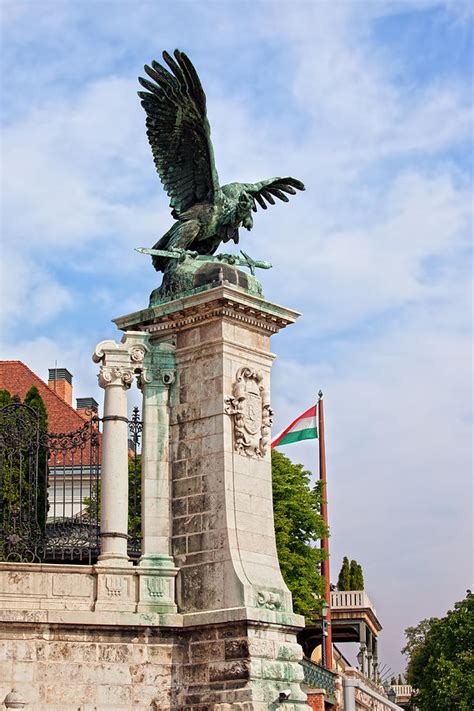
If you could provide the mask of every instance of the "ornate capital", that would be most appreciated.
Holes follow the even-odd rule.
[[[225,398],[225,411],[234,418],[234,447],[238,453],[259,458],[265,456],[269,442],[273,411],[270,406],[269,393],[262,384],[263,376],[261,372],[254,370],[247,366],[243,366],[236,372],[236,379],[233,386],[233,396]]]
[[[175,357],[175,345],[166,341],[154,345],[150,345],[145,356],[138,378],[138,385],[141,390],[146,386],[167,388],[174,383],[176,374]]]
[[[142,368],[138,377],[138,385],[141,390],[148,385],[156,387],[169,387],[175,380],[175,372],[174,368],[163,368],[156,366],[146,366]]]
[[[114,385],[119,385],[123,387],[130,388],[134,375],[134,370],[133,368],[118,366],[119,365],[111,366],[104,365],[100,367],[99,380],[99,386],[103,388]]]
[[[126,332],[119,343],[112,340],[104,340],[97,345],[92,357],[94,362],[101,363],[99,378],[99,385],[104,388],[110,385],[120,385],[129,388],[135,374],[140,372],[150,347],[148,341],[148,335],[141,332]]]

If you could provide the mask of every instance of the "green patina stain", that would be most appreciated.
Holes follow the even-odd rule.
[[[262,286],[254,275],[248,273],[227,262],[216,260],[203,261],[189,257],[182,260],[170,259],[164,271],[163,283],[151,293],[149,305],[150,308],[187,296],[211,289],[217,286],[228,285],[239,288],[245,292],[256,296],[263,297]]]

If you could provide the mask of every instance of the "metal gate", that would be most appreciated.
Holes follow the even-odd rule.
[[[90,412],[88,418],[78,430],[67,433],[48,433],[42,430],[38,413],[28,405],[13,402],[0,409],[0,561],[94,563],[100,552],[99,522],[100,518],[100,480],[101,446],[100,419],[96,412]],[[136,407],[129,425],[129,556],[135,560],[141,554],[141,459],[139,451],[142,426]]]

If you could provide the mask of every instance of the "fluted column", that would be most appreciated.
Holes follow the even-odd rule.
[[[140,578],[140,601],[138,609],[142,611],[148,610],[171,612],[176,611],[175,600],[174,579],[177,573],[170,551],[171,547],[171,534],[169,438],[169,391],[175,379],[174,345],[164,342],[149,347],[138,382],[143,394],[142,477],[142,555],[139,562],[138,571]]]

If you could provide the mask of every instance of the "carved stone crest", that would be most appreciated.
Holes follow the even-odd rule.
[[[261,372],[254,370],[247,366],[242,366],[237,372],[233,388],[233,396],[225,399],[225,412],[234,417],[234,447],[239,453],[260,458],[265,455],[269,440],[273,414],[269,402],[269,393],[262,384],[263,376]]]

